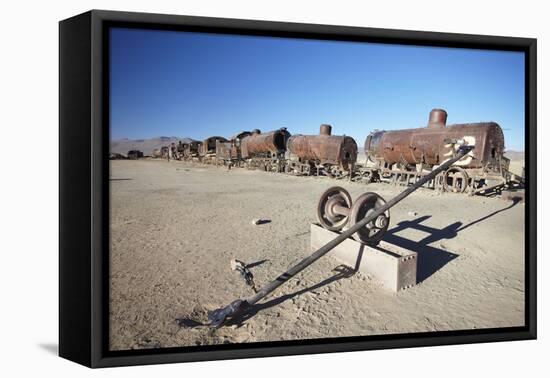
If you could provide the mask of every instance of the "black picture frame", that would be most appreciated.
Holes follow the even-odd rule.
[[[59,213],[59,356],[90,367],[102,367],[287,355],[488,342],[532,339],[536,338],[536,62],[536,39],[351,27],[138,13],[93,10],[62,21],[59,25],[59,173]],[[108,157],[109,135],[108,46],[107,29],[113,26],[137,27],[142,28],[317,39],[498,50],[523,51],[525,55],[526,176],[525,217],[525,327],[485,329],[313,340],[289,341],[124,351],[109,351],[107,347],[108,335],[108,252],[109,166]]]

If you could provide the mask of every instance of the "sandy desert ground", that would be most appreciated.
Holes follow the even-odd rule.
[[[361,273],[347,274],[329,254],[270,295],[254,308],[253,315],[239,324],[214,330],[202,327],[190,328],[190,319],[205,320],[206,312],[253,293],[230,267],[230,260],[236,258],[250,264],[257,284],[266,283],[308,254],[310,224],[316,221],[316,207],[320,194],[335,184],[344,186],[354,198],[366,191],[376,191],[388,200],[402,189],[383,184],[361,184],[314,177],[299,177],[238,169],[219,168],[172,161],[111,161],[110,346],[112,350],[285,340],[515,326],[524,325],[524,204],[509,202],[496,198],[471,197],[455,194],[440,194],[421,188],[391,210],[391,224],[385,240],[418,252],[418,286],[396,293],[389,291],[374,279]],[[269,219],[269,223],[254,226],[251,221],[258,218]]]

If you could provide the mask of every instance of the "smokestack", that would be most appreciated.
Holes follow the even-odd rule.
[[[431,110],[429,117],[429,121],[427,127],[430,128],[441,128],[446,126],[447,114],[447,113],[444,109],[435,109]]]
[[[331,129],[332,129],[331,125],[325,124],[321,124],[320,129],[320,135],[326,135],[330,136],[331,134]]]

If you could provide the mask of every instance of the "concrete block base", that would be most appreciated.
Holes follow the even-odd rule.
[[[372,247],[359,242],[349,237],[328,254],[344,264],[349,266],[378,280],[387,288],[396,292],[416,285],[417,265],[417,253],[383,241],[380,242],[378,246]],[[317,224],[311,224],[311,247],[312,251],[318,249],[339,235],[337,232],[327,230]]]

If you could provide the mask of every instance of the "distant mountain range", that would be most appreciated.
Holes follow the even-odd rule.
[[[180,141],[187,143],[193,139],[185,137],[181,138],[172,136],[172,137],[161,136],[148,139],[136,139],[134,140],[126,138],[111,141],[110,146],[110,153],[119,153],[125,155],[131,150],[140,150],[146,155],[151,155],[154,149],[159,149],[163,146],[167,146],[172,143],[177,143]]]

